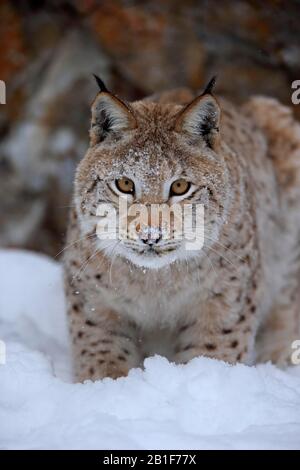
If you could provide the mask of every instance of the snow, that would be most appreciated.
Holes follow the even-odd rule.
[[[284,372],[269,364],[252,367],[241,365],[233,366],[206,358],[197,358],[184,366],[177,366],[158,356],[145,360],[145,371],[138,369],[132,370],[127,378],[75,384],[71,382],[70,359],[62,282],[61,265],[44,256],[15,250],[0,250],[0,339],[6,343],[6,364],[0,366],[0,449],[233,449],[300,449],[300,367],[294,367]]]

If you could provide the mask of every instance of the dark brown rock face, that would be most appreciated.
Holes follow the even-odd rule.
[[[59,252],[63,244],[74,171],[87,146],[89,122],[89,106],[97,90],[91,73],[99,74],[110,88],[127,99],[137,99],[155,91],[182,85],[198,90],[212,74],[218,73],[217,92],[239,103],[252,94],[271,95],[290,105],[292,80],[300,79],[300,5],[298,1],[269,0],[265,1],[170,0],[114,1],[79,0],[69,1],[2,0],[0,7],[0,80],[5,80],[7,89],[6,105],[0,105],[0,245],[32,248],[53,255]],[[296,115],[300,116],[300,106],[294,106]]]

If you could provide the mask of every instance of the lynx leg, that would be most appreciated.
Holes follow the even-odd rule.
[[[293,342],[300,339],[300,300],[296,290],[290,293],[284,304],[281,300],[274,306],[260,330],[257,339],[257,362],[265,362],[270,361],[280,366],[285,366],[291,364],[291,359],[293,351],[292,346]]]
[[[96,380],[107,377],[116,378],[127,375],[131,368],[138,367],[141,363],[141,357],[137,345],[135,328],[124,320],[120,320],[114,313],[106,310],[94,316],[100,319],[97,322],[88,318],[80,307],[75,304],[69,314],[70,328],[73,347],[74,369],[76,380],[81,381],[88,379]]]
[[[205,315],[201,316],[200,320],[184,324],[179,327],[174,359],[176,363],[185,363],[197,356],[204,356],[219,359],[233,364],[237,362],[252,364],[254,359],[254,340],[257,322],[256,313],[256,306],[249,300],[242,312],[233,316],[228,323],[227,319],[230,315],[223,311],[219,317],[212,319],[209,309],[206,314],[207,320],[210,316],[211,321],[205,321]],[[215,310],[220,312],[220,307]]]

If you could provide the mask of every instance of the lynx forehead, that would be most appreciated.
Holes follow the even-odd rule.
[[[290,345],[299,333],[299,308],[297,303],[299,258],[297,248],[300,237],[299,216],[299,180],[300,130],[289,110],[275,100],[259,97],[253,98],[239,108],[212,95],[213,79],[201,95],[195,96],[188,90],[182,89],[151,96],[141,101],[127,103],[109,92],[97,76],[100,91],[93,102],[89,149],[77,169],[74,186],[74,206],[72,210],[64,259],[70,329],[73,343],[75,376],[78,380],[125,376],[131,368],[140,366],[146,356],[156,353],[164,355],[176,363],[185,363],[195,356],[204,355],[233,363],[237,361],[251,363],[256,359],[285,363],[291,355]],[[150,210],[153,205],[185,208],[190,204],[200,204],[204,209],[204,244],[202,250],[187,250],[188,236],[175,237],[175,228],[179,212],[173,214],[170,230],[166,231],[161,218],[152,219]],[[101,239],[97,236],[98,208],[105,203],[118,213],[120,198],[125,198],[130,210],[139,205],[146,208],[145,221],[130,226],[135,230],[126,230],[123,238]],[[129,210],[125,217],[129,223],[134,214]],[[103,223],[109,215],[101,213]]]

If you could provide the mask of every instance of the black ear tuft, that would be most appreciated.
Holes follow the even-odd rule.
[[[108,94],[108,90],[103,81],[95,74],[93,74],[94,77],[101,92],[107,92]]]
[[[209,94],[211,95],[216,82],[217,76],[213,76],[206,86],[201,96],[206,95],[204,94]]]

